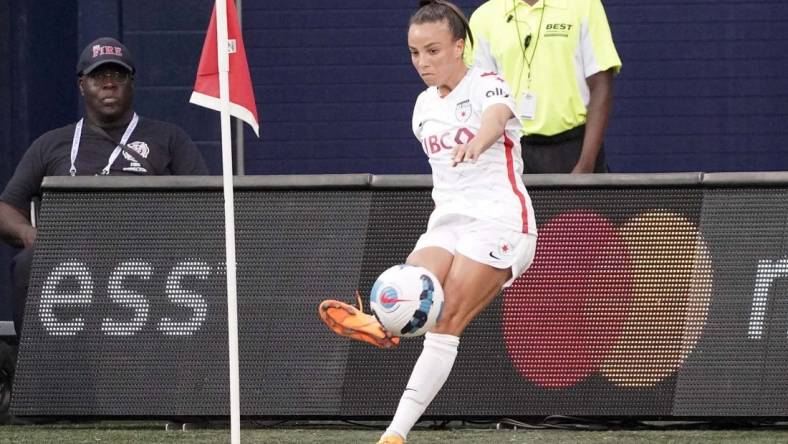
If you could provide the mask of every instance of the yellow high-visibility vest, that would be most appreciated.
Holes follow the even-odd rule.
[[[521,119],[524,134],[554,135],[585,123],[589,94],[586,77],[612,68],[618,74],[622,65],[614,45],[604,9],[600,0],[540,0],[532,6],[521,0],[488,0],[471,15],[470,24],[476,45],[466,48],[465,61],[500,73],[510,86],[520,109],[525,100],[535,107],[532,118]],[[527,100],[524,93],[531,93]]]

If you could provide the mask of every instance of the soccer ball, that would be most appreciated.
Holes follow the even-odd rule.
[[[409,337],[422,335],[431,329],[440,317],[444,300],[444,294],[440,283],[436,277],[426,268],[404,264],[400,264],[392,267],[383,272],[374,283],[370,296],[370,306],[374,315],[388,332],[394,336]]]

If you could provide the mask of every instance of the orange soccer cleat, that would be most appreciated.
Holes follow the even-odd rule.
[[[398,435],[396,434],[386,434],[379,440],[377,444],[404,444],[405,440]]]
[[[360,294],[356,290],[358,309],[346,303],[334,300],[325,300],[319,306],[319,316],[332,331],[339,335],[365,342],[380,348],[391,348],[399,345],[400,338],[393,336],[387,331],[383,327],[374,316],[364,313]]]

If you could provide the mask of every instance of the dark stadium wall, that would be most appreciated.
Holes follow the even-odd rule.
[[[16,160],[9,148],[11,144],[11,120],[12,112],[11,108],[12,100],[10,77],[12,72],[10,62],[11,58],[10,29],[11,25],[10,4],[6,2],[0,2],[0,182],[5,183],[9,178]],[[6,290],[10,287],[8,267],[6,265],[9,261],[13,250],[4,244],[0,243],[0,320],[11,320],[11,310],[7,301],[11,300]]]
[[[38,136],[49,129],[64,125],[74,118],[77,101],[74,69],[76,62],[77,4],[76,0],[65,0],[54,2],[33,2],[21,0],[11,0],[0,5],[0,98],[0,161],[0,186],[4,187],[27,146]],[[11,316],[11,305],[7,303],[9,283],[8,263],[13,253],[11,248],[3,244],[0,249],[0,320],[8,320]]]
[[[0,128],[3,128],[0,132],[0,153],[0,180],[5,181],[13,166],[13,160],[10,156],[10,150],[6,149],[10,144],[10,125],[12,113],[11,107],[12,101],[10,78],[12,70],[10,64],[11,53],[10,34],[10,5],[6,2],[0,2]]]
[[[785,102],[788,89],[788,4],[778,0],[765,0],[755,4],[693,0],[681,2],[607,0],[603,1],[624,66],[615,83],[615,101],[606,144],[611,170],[618,172],[707,171],[788,170],[788,155]],[[423,86],[411,67],[405,41],[407,20],[416,2],[407,0],[379,3],[362,0],[255,1],[241,1],[243,28],[260,115],[261,139],[245,128],[246,174],[363,173],[425,173],[429,169],[409,127],[413,102]],[[148,116],[173,120],[188,130],[208,160],[214,173],[220,173],[218,116],[188,103],[211,6],[212,0],[134,1],[78,0],[80,45],[95,35],[116,31],[134,53],[140,67],[137,83],[138,111]],[[457,0],[469,15],[483,0]]]
[[[787,113],[784,104],[788,98],[788,3],[775,0],[752,2],[690,0],[681,2],[606,0],[604,2],[623,63],[622,73],[616,85],[616,101],[608,137],[611,165],[615,171],[630,172],[692,171],[756,171],[788,169]]]
[[[788,3],[778,0],[751,2],[688,0],[684,2],[603,0],[624,68],[615,83],[615,104],[606,142],[610,168],[616,172],[715,171],[788,170],[788,113],[785,107],[788,84]],[[245,41],[250,60],[261,118],[261,140],[247,138],[247,168],[250,173],[353,172],[391,173],[427,171],[423,155],[410,130],[410,116],[415,98],[422,87],[411,66],[406,46],[406,22],[417,1],[373,2],[362,0],[326,0],[303,2],[276,0],[243,2]],[[457,0],[469,15],[483,0]]]
[[[77,101],[75,68],[78,51],[76,43],[78,10],[76,0],[53,2],[11,1],[12,21],[10,38],[12,61],[12,117],[11,148],[19,158],[30,143],[44,132],[68,123],[74,120]]]
[[[788,88],[788,4],[778,0],[750,3],[691,0],[684,2],[605,0],[604,4],[624,67],[615,84],[615,103],[606,143],[611,170],[620,172],[788,170],[785,99]],[[405,45],[406,23],[416,1],[376,3],[365,0],[245,1],[241,5],[244,33],[261,119],[261,139],[245,129],[247,174],[298,173],[427,173],[421,150],[411,133],[409,120],[415,98],[423,86],[412,70]],[[29,91],[35,86],[36,94],[25,93],[30,106],[22,110],[12,134],[24,142],[56,124],[75,118],[74,105],[78,102],[69,77],[78,49],[96,35],[116,35],[126,42],[138,60],[137,103],[142,115],[172,120],[184,126],[199,145],[216,174],[220,168],[218,120],[212,112],[187,104],[213,0],[132,1],[80,0],[42,3],[10,1],[13,24],[24,27],[29,39],[10,55],[52,65],[51,69],[15,70],[13,91]],[[468,14],[483,0],[457,0]],[[46,42],[47,59],[39,57]],[[46,117],[39,112],[46,101]],[[46,87],[51,94],[39,94]]]

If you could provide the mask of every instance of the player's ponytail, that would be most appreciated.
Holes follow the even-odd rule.
[[[445,20],[448,22],[451,33],[456,40],[467,38],[472,46],[474,42],[468,20],[460,8],[448,1],[444,0],[420,0],[419,4],[419,8],[410,18],[409,25],[438,22]]]

